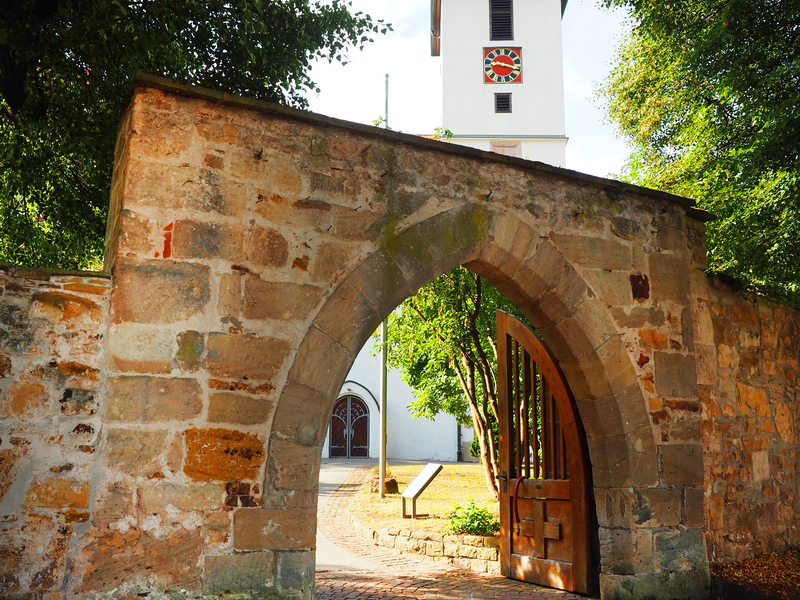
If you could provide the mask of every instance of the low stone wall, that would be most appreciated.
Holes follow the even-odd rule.
[[[349,513],[351,523],[355,531],[364,538],[376,545],[396,550],[401,553],[411,553],[432,561],[479,573],[500,573],[499,550],[499,538],[494,536],[453,535],[393,528],[381,528],[376,530],[365,524],[351,513]]]

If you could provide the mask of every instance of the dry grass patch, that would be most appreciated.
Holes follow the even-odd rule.
[[[428,513],[428,517],[420,519],[402,519],[401,514],[401,501],[399,495],[389,495],[381,500],[378,494],[369,493],[367,484],[364,492],[357,494],[349,509],[363,523],[375,529],[386,527],[419,531],[443,532],[448,521],[447,515],[452,509],[452,504],[462,504],[472,499],[480,506],[485,506],[491,510],[494,515],[498,515],[499,506],[490,493],[486,485],[482,466],[478,463],[462,463],[458,464],[445,464],[441,472],[421,495],[417,502],[417,513]],[[389,465],[389,472],[398,482],[401,494],[425,466],[423,463],[411,465]],[[407,510],[410,512],[410,502]]]

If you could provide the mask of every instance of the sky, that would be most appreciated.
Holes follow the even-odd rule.
[[[311,73],[321,92],[307,94],[311,111],[334,117],[368,124],[385,114],[385,75],[389,73],[389,124],[392,129],[414,134],[431,134],[441,123],[441,59],[430,55],[430,0],[353,0],[352,11],[362,11],[392,24],[393,31],[384,36],[380,35],[362,51],[350,50],[348,64],[320,62],[313,66]],[[609,70],[614,49],[623,31],[624,15],[619,12],[611,14],[596,6],[596,0],[569,0],[562,23],[565,96],[566,132],[569,139],[566,149],[566,168],[603,177],[620,172],[628,153],[624,142],[616,136],[615,128],[606,122],[602,101],[593,98],[596,84],[604,80]]]

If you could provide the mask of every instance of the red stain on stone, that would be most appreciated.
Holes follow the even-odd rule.
[[[171,255],[171,251],[172,231],[174,223],[169,223],[164,229],[164,242],[163,257],[168,259]]]
[[[642,367],[650,361],[650,360],[649,356],[643,353],[640,353],[640,355],[637,361],[637,364],[641,367]]]
[[[155,252],[155,258],[159,258],[160,257],[160,253],[159,252]]]

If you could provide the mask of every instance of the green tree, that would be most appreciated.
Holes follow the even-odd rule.
[[[694,198],[698,205],[714,213],[719,219],[708,225],[709,271],[734,277],[748,287],[800,306],[800,159],[800,3],[795,0],[677,0],[669,3],[640,0],[602,0],[605,5],[630,10],[632,28],[618,50],[615,67],[601,90],[608,102],[609,114],[634,149],[623,177],[632,182]]]
[[[432,419],[441,412],[454,416],[459,423],[472,425],[477,436],[487,487],[497,497],[498,452],[495,434],[498,411],[497,380],[497,353],[495,311],[501,309],[525,320],[518,308],[486,280],[461,266],[427,283],[389,316],[387,340],[388,366],[399,369],[404,381],[412,388],[415,398],[409,408],[415,416]]]
[[[306,106],[305,91],[317,89],[308,72],[313,59],[346,61],[346,49],[352,46],[363,46],[374,32],[386,32],[389,26],[360,13],[351,14],[348,1],[313,2],[306,0],[21,0],[0,3],[0,260],[21,264],[67,268],[97,267],[101,264],[116,131],[132,76],[140,70],[189,83],[302,108]]]

